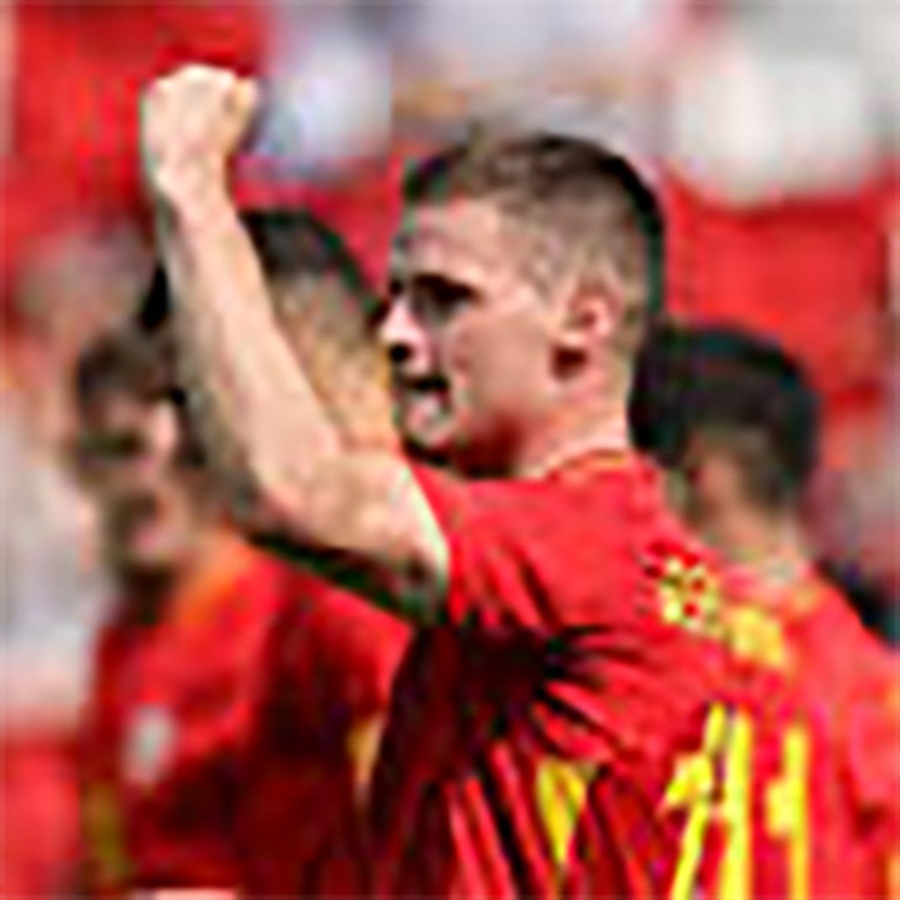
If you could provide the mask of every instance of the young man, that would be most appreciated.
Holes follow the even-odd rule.
[[[803,502],[819,451],[819,413],[817,396],[797,363],[771,341],[723,327],[671,326],[659,328],[644,348],[638,363],[630,410],[635,443],[670,472],[673,500],[690,522],[730,562],[752,610],[777,621],[782,641],[796,658],[788,687],[796,686],[812,708],[823,714],[833,739],[843,750],[857,835],[861,839],[866,896],[884,896],[896,858],[898,809],[896,764],[900,734],[887,723],[897,716],[898,661],[864,629],[845,598],[818,572],[805,533]]]
[[[656,297],[661,229],[654,199],[626,162],[581,141],[544,136],[475,141],[432,159],[408,183],[409,216],[398,239],[391,296],[380,329],[391,362],[398,423],[470,479],[467,483],[410,462],[397,452],[366,446],[335,422],[309,363],[298,367],[272,313],[259,267],[227,191],[227,164],[247,131],[257,101],[255,86],[220,70],[192,67],[154,85],[146,96],[142,136],[148,184],[157,205],[161,246],[180,299],[175,318],[213,453],[255,492],[309,559],[421,628],[396,682],[390,721],[373,785],[369,888],[374,895],[695,897],[710,877],[700,859],[708,842],[730,844],[730,828],[711,828],[710,800],[693,792],[690,763],[729,720],[710,705],[732,690],[720,625],[717,578],[707,559],[668,513],[652,473],[628,452],[626,406],[633,358]]]
[[[171,360],[162,342],[142,335],[117,335],[95,347],[80,362],[76,392],[80,415],[79,468],[98,499],[104,525],[108,560],[119,594],[97,650],[95,684],[85,735],[84,778],[85,876],[91,894],[125,896],[137,890],[220,889],[236,896],[288,896],[317,894],[326,879],[331,891],[353,894],[358,890],[357,804],[368,783],[378,732],[405,634],[397,622],[343,593],[248,546],[224,521],[218,498],[172,397]],[[252,218],[260,247],[292,233],[295,247],[314,238],[301,218],[277,213]],[[165,300],[158,282],[154,302]]]

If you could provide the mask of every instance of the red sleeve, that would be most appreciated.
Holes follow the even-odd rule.
[[[599,745],[618,753],[623,746],[650,747],[656,759],[676,728],[686,727],[724,676],[720,649],[713,642],[698,638],[689,627],[670,624],[663,614],[661,580],[666,561],[678,561],[688,573],[701,558],[664,513],[656,494],[645,491],[639,474],[611,471],[587,481],[488,482],[464,484],[425,469],[416,473],[448,542],[450,551],[449,616],[467,653],[467,677],[490,702],[508,706],[511,698],[546,698],[532,710],[532,724],[565,753],[595,755]]]
[[[629,604],[618,602],[624,592],[632,592],[638,588],[632,548],[635,536],[617,502],[618,488],[577,487],[537,481],[462,483],[435,471],[419,468],[416,475],[448,543],[450,566],[447,605],[450,620],[458,624],[476,619],[481,627],[491,630],[512,626],[546,634],[611,616],[627,616]]]

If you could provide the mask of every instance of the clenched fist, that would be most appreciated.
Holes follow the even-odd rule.
[[[245,137],[259,105],[259,91],[255,82],[224,69],[201,65],[189,65],[153,83],[142,97],[140,139],[145,178],[152,193],[169,200],[177,199],[181,192],[194,190],[202,183],[223,184],[229,159]]]

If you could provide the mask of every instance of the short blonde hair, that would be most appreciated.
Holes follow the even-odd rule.
[[[485,199],[495,204],[518,229],[527,230],[541,242],[540,252],[529,257],[550,261],[543,268],[552,274],[566,267],[587,279],[600,267],[610,267],[624,287],[627,301],[622,322],[637,333],[662,310],[664,234],[662,213],[654,194],[628,160],[586,140],[543,133],[520,135],[479,130],[461,142],[431,156],[411,171],[405,182],[405,200],[410,207],[439,204],[462,198]],[[628,340],[629,349],[638,342]]]

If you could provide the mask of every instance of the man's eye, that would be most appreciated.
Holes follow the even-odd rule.
[[[469,285],[439,276],[423,276],[415,280],[414,287],[414,294],[416,301],[423,305],[436,310],[450,311],[474,299],[476,293]]]
[[[100,460],[126,460],[136,458],[144,451],[144,442],[139,436],[132,434],[99,434],[86,437],[81,442],[80,450],[82,455],[90,459]]]

